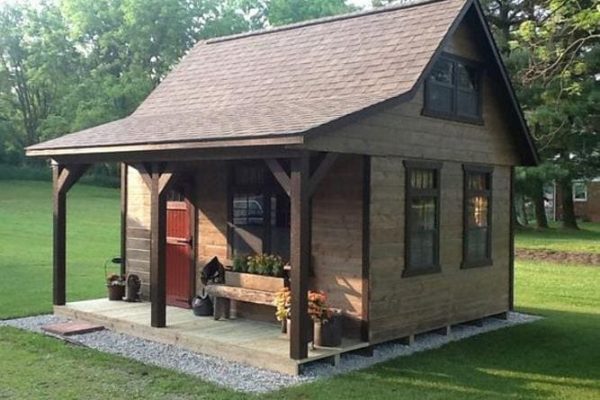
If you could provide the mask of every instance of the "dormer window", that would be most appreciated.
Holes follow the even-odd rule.
[[[467,122],[482,123],[481,96],[481,69],[477,67],[475,63],[450,55],[442,55],[434,65],[425,84],[425,102],[423,114],[428,116],[446,118]]]

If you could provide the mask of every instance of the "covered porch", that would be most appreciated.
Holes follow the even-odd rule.
[[[54,314],[61,316],[102,325],[114,331],[162,343],[176,345],[188,350],[287,374],[298,374],[303,364],[321,360],[336,363],[339,359],[340,354],[365,348],[369,344],[358,340],[345,338],[340,347],[308,348],[307,357],[300,360],[294,360],[289,357],[289,338],[281,332],[276,324],[245,319],[232,319],[216,321],[211,317],[197,317],[187,310],[176,307],[167,306],[166,328],[154,328],[150,326],[151,318],[151,304],[147,302],[138,303],[116,302],[103,299],[85,300],[54,307]]]
[[[324,358],[334,359],[339,354],[368,346],[367,298],[368,278],[367,266],[368,210],[365,203],[368,198],[368,159],[359,155],[348,163],[366,176],[347,173],[357,180],[354,213],[339,209],[331,213],[322,206],[332,207],[348,201],[348,186],[343,180],[332,186],[327,177],[343,155],[333,153],[301,151],[288,146],[268,146],[264,148],[222,146],[218,149],[188,149],[177,151],[153,151],[145,153],[65,154],[54,157],[54,270],[53,279],[55,312],[60,315],[102,324],[115,330],[153,340],[180,345],[190,350],[288,373],[297,373],[301,364]],[[240,318],[217,322],[210,317],[195,317],[190,310],[167,306],[167,206],[169,189],[186,176],[212,176],[202,167],[208,162],[217,162],[224,166],[250,162],[262,164],[289,200],[289,280],[292,297],[290,331],[287,338],[277,324]],[[149,259],[149,302],[137,303],[110,302],[106,300],[66,303],[66,208],[67,193],[92,162],[117,161],[137,171],[149,193],[149,227],[148,231]],[[319,243],[320,252],[327,255],[316,262],[322,266],[319,273],[328,280],[321,284],[329,293],[342,298],[352,295],[355,308],[361,311],[353,321],[353,330],[359,334],[346,337],[339,348],[311,349],[307,337],[312,324],[307,312],[308,304],[307,293],[317,278],[311,269],[314,264],[313,243]],[[127,196],[125,192],[122,204],[122,247],[123,271],[127,272],[128,262],[125,251],[127,240]],[[338,199],[331,204],[331,199],[321,200],[315,205],[313,201],[320,187],[339,187]],[[340,217],[353,221],[351,231],[338,236],[331,228],[332,222]],[[348,277],[335,278],[340,268],[352,264],[354,269]],[[348,283],[349,278],[365,289],[356,293]],[[319,240],[323,235],[334,239],[328,246],[321,246]],[[204,239],[198,231],[193,240],[198,247]],[[321,221],[316,229],[313,225],[313,210]],[[195,274],[204,261],[194,259]],[[121,190],[126,191],[127,176],[124,172]],[[230,209],[233,197],[231,191],[226,195]],[[352,261],[348,254],[353,248]],[[337,249],[334,255],[330,248]]]

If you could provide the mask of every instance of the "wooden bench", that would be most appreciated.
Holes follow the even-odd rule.
[[[229,318],[230,314],[231,300],[240,301],[257,304],[268,305],[274,306],[274,302],[276,293],[265,291],[244,288],[219,284],[213,284],[206,286],[205,291],[208,295],[215,297],[214,308],[214,319],[218,320],[222,318]]]

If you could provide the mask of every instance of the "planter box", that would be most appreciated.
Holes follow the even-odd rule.
[[[342,317],[338,315],[332,317],[329,321],[321,322],[314,322],[314,343],[316,346],[329,347],[338,347],[341,345],[342,337]]]
[[[284,288],[284,278],[278,277],[274,277],[245,273],[239,273],[226,270],[225,273],[225,284],[229,286],[241,287],[242,288],[272,292],[277,292]]]

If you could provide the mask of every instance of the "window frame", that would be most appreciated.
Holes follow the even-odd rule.
[[[572,193],[573,201],[581,203],[589,201],[588,200],[588,187],[585,181],[576,181],[572,183]],[[576,185],[580,185],[584,187],[583,188],[584,198],[577,198],[576,195]]]
[[[443,112],[432,109],[430,105],[429,100],[431,70],[426,77],[424,84],[424,101],[421,115],[425,116],[478,125],[484,125],[483,114],[483,78],[485,70],[480,62],[452,54],[443,52],[436,61],[436,63],[443,60],[453,63],[453,80],[452,85],[440,85],[452,90],[452,111],[448,113]],[[478,90],[475,92],[477,97],[477,116],[471,116],[459,115],[457,110],[458,96],[460,89],[458,85],[458,77],[456,65],[459,64],[472,68],[476,71],[476,76]],[[433,62],[432,69],[436,65]]]
[[[254,195],[263,197],[263,227],[261,235],[262,247],[262,253],[272,253],[272,243],[271,239],[272,231],[272,206],[271,197],[275,194],[282,192],[281,186],[276,182],[271,172],[261,159],[257,161],[250,161],[232,162],[228,163],[227,170],[228,177],[227,182],[227,257],[231,260],[235,258],[234,240],[236,223],[234,225],[234,200],[237,195],[244,196],[250,196]],[[249,168],[258,168],[261,172],[262,182],[247,184],[241,184],[236,181],[235,177],[236,169]]]
[[[463,164],[463,256],[463,260],[460,267],[464,269],[489,266],[493,265],[493,251],[492,247],[493,241],[493,193],[494,189],[493,182],[493,176],[494,168],[491,166],[483,165]],[[487,216],[486,255],[485,259],[473,260],[468,259],[468,244],[469,222],[468,208],[470,203],[468,201],[471,197],[485,195],[488,201],[487,208]],[[480,173],[488,174],[489,189],[483,190],[470,190],[468,187],[468,179],[470,174],[482,174]]]
[[[402,277],[410,277],[437,273],[441,272],[440,253],[440,238],[441,196],[441,178],[442,162],[430,161],[424,161],[406,160],[403,162],[405,171],[405,199],[404,220],[405,224],[404,235],[404,268]],[[434,246],[433,263],[430,265],[411,265],[409,262],[411,256],[410,241],[413,222],[411,216],[411,200],[415,198],[427,198],[433,196],[436,202],[435,220],[436,233],[434,241]],[[413,189],[410,184],[411,173],[415,170],[433,170],[435,175],[436,189]]]

